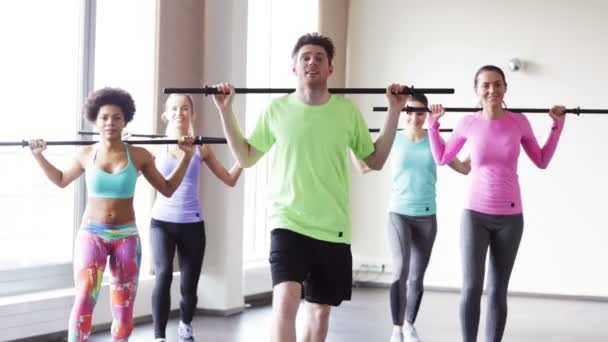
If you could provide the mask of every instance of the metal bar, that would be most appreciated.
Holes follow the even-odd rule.
[[[179,140],[175,139],[157,139],[153,140],[126,140],[123,142],[130,144],[147,144],[151,145],[168,144],[177,144]],[[76,140],[72,141],[46,141],[47,146],[64,145],[91,145],[96,143],[96,141],[84,140]],[[222,138],[214,137],[199,137],[201,136],[195,138],[194,143],[195,145],[208,144],[223,144],[227,143],[226,139]],[[29,146],[29,141],[23,140],[19,142],[0,142],[0,146],[19,146],[24,147]]]
[[[217,94],[220,92],[214,87],[205,86],[201,88],[164,88],[164,94],[202,94],[206,95]],[[293,88],[235,88],[235,93],[240,94],[274,94],[291,93],[296,90]],[[386,94],[386,88],[328,88],[329,92],[335,94]],[[454,88],[417,88],[413,87],[405,87],[404,91],[400,94],[454,94]]]
[[[381,129],[379,128],[370,128],[369,131],[371,133],[376,133],[380,132]],[[442,132],[451,132],[454,130],[450,128],[440,128],[439,131]],[[403,128],[399,128],[398,131],[400,131],[404,130]]]
[[[566,113],[577,114],[575,115],[586,114],[608,114],[608,109],[582,109],[579,107],[572,108],[566,109]],[[550,110],[550,108],[506,108],[504,109],[511,112],[524,113],[548,113]],[[445,112],[455,112],[470,113],[477,112],[483,109],[480,108],[472,107],[445,107]],[[403,112],[431,112],[427,107],[413,107],[407,106],[402,109]],[[385,107],[376,106],[372,108],[374,112],[383,112],[389,109]]]

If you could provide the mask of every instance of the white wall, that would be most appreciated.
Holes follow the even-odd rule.
[[[178,1],[160,0],[161,14],[159,27],[158,72],[157,88],[160,94],[163,87],[200,87],[204,85],[211,85],[229,79],[236,84],[244,83],[246,55],[246,31],[247,3],[243,1],[211,0],[207,1],[191,0]],[[203,167],[200,191],[206,230],[206,252],[198,292],[198,308],[226,313],[238,312],[244,307],[242,289],[243,176],[234,188],[229,188],[214,176],[207,167]],[[223,137],[218,114],[210,97],[198,95],[194,97],[197,116],[195,123],[195,133],[207,136]],[[226,145],[212,145],[216,156],[228,170],[235,161]],[[235,103],[237,113],[243,113],[244,104],[238,98]],[[157,106],[162,108],[166,96],[160,95]]]
[[[605,16],[608,11],[608,2],[598,0],[566,1],[464,1],[452,2],[437,0],[415,1],[391,1],[351,0],[348,36],[347,86],[383,86],[395,80],[420,87],[454,87],[456,95],[431,96],[431,101],[451,106],[473,106],[477,103],[472,87],[474,72],[483,64],[495,64],[507,71],[507,61],[516,56],[528,62],[527,70],[517,73],[507,72],[508,91],[505,102],[512,107],[545,107],[559,103],[570,107],[607,108],[608,100],[605,95],[608,72],[608,47],[605,43],[608,32]],[[608,163],[603,151],[606,147],[603,137],[608,126],[608,116],[569,116],[557,152],[547,170],[537,170],[522,151],[519,166],[525,221],[524,234],[511,282],[510,290],[555,294],[608,296],[608,279],[605,272],[608,261],[608,251],[605,247],[608,234],[604,217],[608,187],[603,175]],[[469,181],[444,167],[439,170],[438,193],[438,211],[439,230],[426,281],[426,285],[460,287],[459,223]],[[390,185],[390,165],[378,174],[353,177],[352,203],[353,207],[353,253],[357,259],[387,261],[388,255],[384,234]],[[371,127],[380,127],[385,114],[371,112],[371,106],[386,104],[384,97],[360,96],[355,99],[361,106]],[[546,115],[528,115],[539,141],[544,142],[552,122]],[[447,113],[442,127],[452,127],[462,115]]]
[[[206,84],[210,85],[224,79],[236,79],[234,83],[240,83],[239,77],[243,79],[246,54],[246,32],[241,29],[240,22],[246,22],[247,9],[246,2],[215,0],[206,1],[192,0],[178,1],[160,0],[158,57],[157,72],[158,108],[162,108],[166,96],[161,94],[164,87],[200,87]],[[242,264],[243,188],[241,179],[235,188],[229,188],[216,178],[205,165],[203,169],[200,191],[206,230],[206,252],[198,292],[198,308],[228,313],[240,311],[243,307],[242,286]],[[223,136],[218,115],[211,98],[197,95],[195,99],[195,109],[198,115],[195,121],[195,134],[207,136]],[[234,162],[227,145],[213,145],[213,149],[218,159],[229,169]],[[236,102],[237,109],[242,104]]]
[[[242,310],[244,306],[243,297],[242,265],[243,235],[243,177],[234,189],[228,188],[207,170],[203,175],[201,193],[207,233],[207,247],[199,291],[199,307],[205,309],[220,310],[226,312],[233,312]],[[211,85],[229,80],[235,84],[245,84],[247,3],[239,0],[214,0],[205,2],[204,33],[203,84]],[[205,135],[223,137],[219,116],[211,97],[205,97],[202,108],[201,128]],[[229,169],[232,165],[234,160],[227,145],[216,145],[213,149],[218,159]],[[242,116],[244,112],[244,102],[238,97],[235,101],[235,111]]]

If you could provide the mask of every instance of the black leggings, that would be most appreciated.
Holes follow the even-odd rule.
[[[201,271],[206,243],[204,222],[188,223],[173,223],[151,219],[150,231],[152,250],[154,260],[156,280],[152,296],[152,310],[155,338],[165,338],[165,332],[170,310],[170,291],[173,269],[173,258],[177,247],[180,271],[180,289],[181,295],[180,310],[181,322],[190,323],[195,313],[197,301],[197,289]]]
[[[488,308],[485,339],[486,342],[501,342],[507,318],[507,291],[510,277],[516,257],[523,231],[523,214],[507,215],[495,215],[485,214],[469,210],[465,210],[462,217],[461,235],[463,263],[463,284],[460,313],[463,342],[476,342],[480,315],[480,303],[483,287],[487,252],[489,247],[490,256],[487,289],[487,302]]]

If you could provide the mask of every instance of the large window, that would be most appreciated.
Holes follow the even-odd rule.
[[[108,87],[121,87],[132,95],[136,105],[136,112],[133,121],[129,123],[126,129],[134,133],[152,133],[156,116],[153,112],[154,96],[154,74],[156,1],[144,1],[105,0],[97,2],[96,15],[94,72],[94,88]],[[142,245],[142,263],[141,272],[148,273],[150,264],[144,261],[149,259],[149,227],[152,189],[144,178],[140,177],[137,183],[134,199],[134,204],[137,224],[139,228]]]
[[[318,30],[318,0],[299,1],[295,0],[249,0],[248,11],[247,87],[294,87],[296,80],[292,72],[291,50],[299,37],[304,34]],[[264,260],[268,257],[269,228],[267,224],[266,199],[266,194],[265,190],[268,179],[268,171],[269,161],[272,157],[272,149],[268,156],[260,160],[255,167],[247,172],[245,186],[245,197],[244,262],[254,262]],[[267,105],[271,97],[261,95],[247,96],[246,110],[247,114],[246,128],[247,136],[252,131],[256,124],[258,117]]]
[[[82,4],[80,0],[52,1],[0,1],[0,39],[3,49],[0,65],[0,91],[3,109],[0,113],[0,135],[3,140],[20,140],[38,137],[51,140],[76,138],[79,116],[79,78],[81,73],[78,67],[81,50],[80,41]],[[0,234],[0,272],[28,267],[37,267],[54,264],[70,263],[72,255],[72,238],[74,230],[74,185],[64,189],[59,189],[48,181],[28,150],[17,147],[2,147],[0,154],[3,170],[0,179],[0,204],[2,215]],[[56,166],[65,167],[71,163],[75,149],[71,147],[49,147],[45,154]],[[14,288],[0,282],[0,296],[4,292],[14,292]]]
[[[48,140],[78,140],[77,130],[83,127],[90,128],[82,119],[81,110],[84,98],[91,90],[106,86],[120,87],[130,92],[136,101],[137,114],[128,129],[132,131],[150,132],[154,121],[153,104],[154,50],[156,1],[82,0],[25,0],[21,1],[0,1],[0,40],[4,46],[0,66],[0,92],[4,109],[0,113],[0,136],[6,141],[29,139],[39,137]],[[72,286],[72,261],[73,239],[80,223],[85,193],[82,180],[73,183],[65,189],[58,188],[47,179],[27,148],[15,147],[0,147],[0,157],[4,166],[0,183],[0,206],[2,210],[2,224],[0,230],[0,296],[39,290]],[[135,202],[138,224],[147,226],[150,204],[150,191],[145,181],[139,181]],[[44,154],[59,169],[71,165],[76,148],[50,146]]]

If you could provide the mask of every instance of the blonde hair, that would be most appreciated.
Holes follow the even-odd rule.
[[[194,130],[193,126],[195,113],[193,97],[188,94],[170,94],[165,101],[165,110],[161,116],[162,120],[167,123],[165,133],[166,136],[170,137],[175,132],[171,124],[171,120],[167,116],[167,106],[170,99],[174,96],[181,96],[185,97],[189,102],[190,106],[190,123],[188,131],[188,135],[194,135]]]

